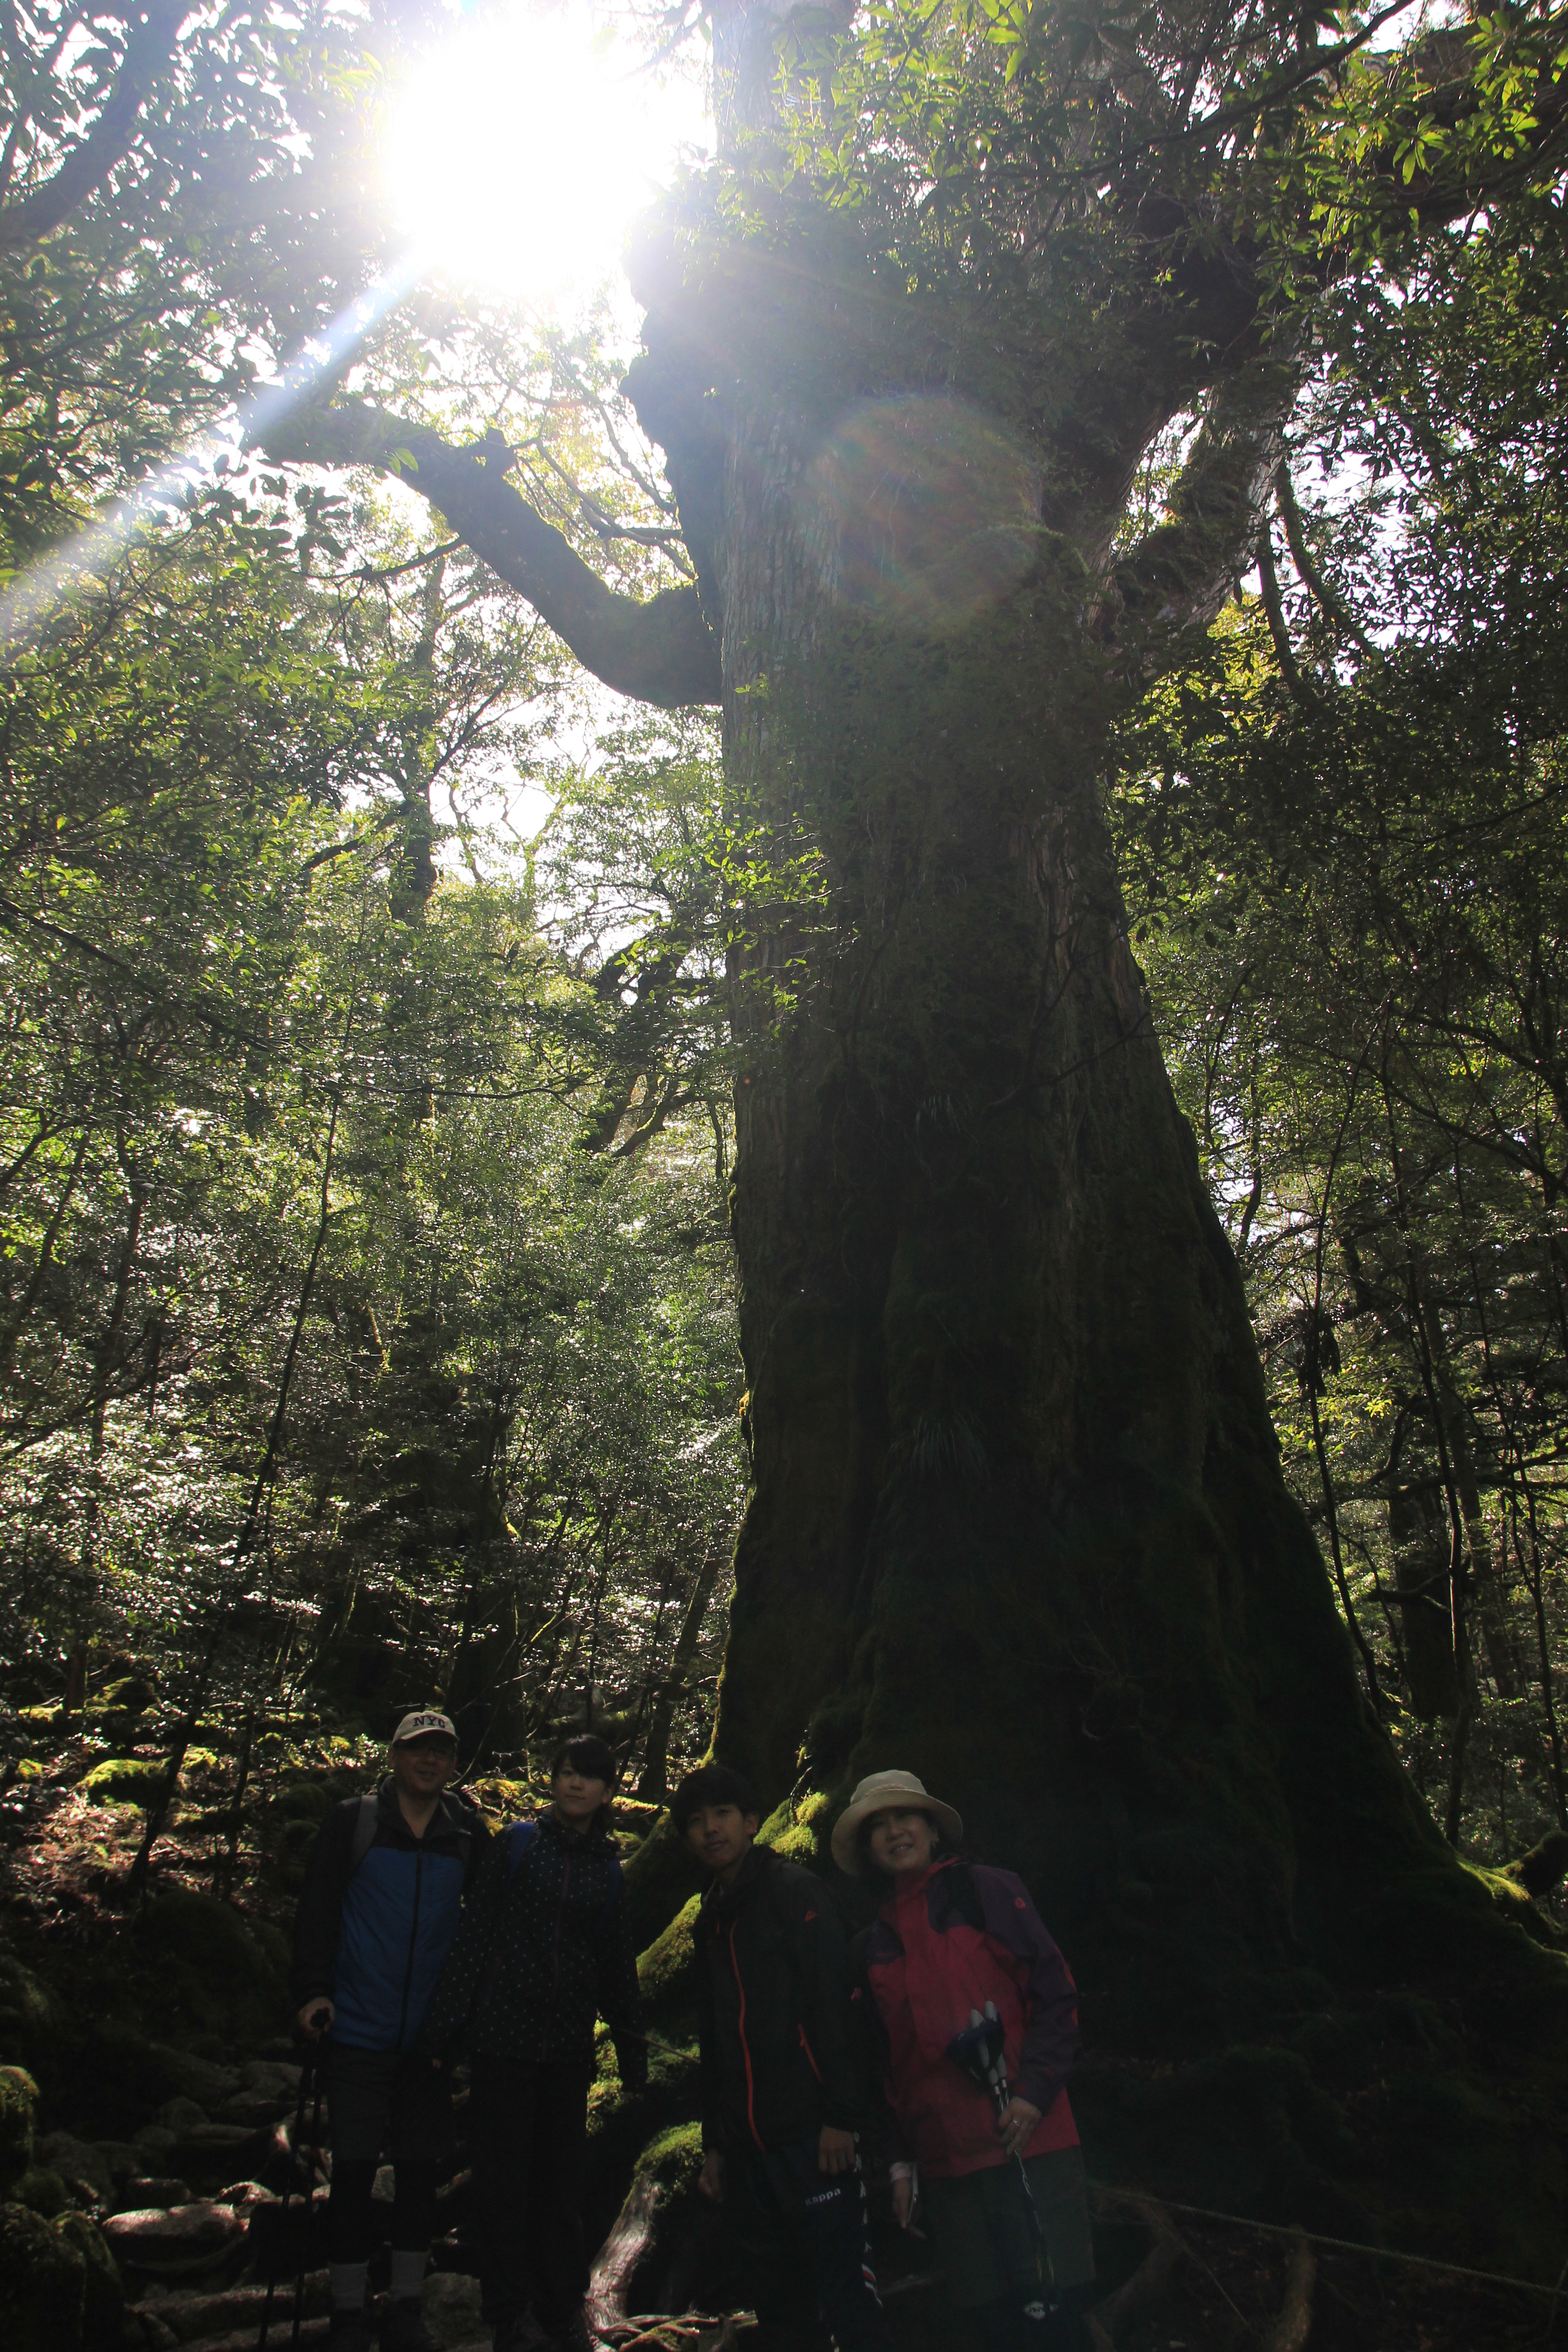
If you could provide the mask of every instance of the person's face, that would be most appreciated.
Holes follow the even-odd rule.
[[[390,1748],[391,1771],[399,1792],[419,1802],[436,1796],[448,1784],[457,1765],[456,1743],[441,1733],[426,1733]]]
[[[919,1809],[887,1808],[870,1816],[865,1826],[866,1846],[870,1861],[877,1869],[893,1876],[922,1871],[930,1865],[937,1842],[936,1827],[931,1816]]]
[[[566,1763],[556,1774],[552,1782],[552,1801],[557,1814],[569,1823],[579,1824],[591,1820],[606,1800],[608,1784],[605,1779],[586,1775]]]
[[[710,1870],[718,1874],[739,1864],[753,1843],[761,1820],[757,1813],[743,1813],[733,1801],[706,1804],[693,1810],[688,1820],[684,1838],[692,1853]]]

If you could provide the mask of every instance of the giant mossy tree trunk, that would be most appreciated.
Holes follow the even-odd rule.
[[[1054,485],[1015,371],[931,306],[898,312],[816,260],[731,249],[648,261],[647,351],[630,387],[668,461],[722,646],[726,791],[749,895],[730,974],[739,1062],[733,1210],[753,1484],[742,1533],[714,1745],[776,1805],[792,1794],[821,1837],[855,1778],[886,1765],[910,1767],[960,1807],[980,1852],[1023,1872],[1073,1961],[1085,1993],[1092,2152],[1126,2171],[1310,2218],[1398,2208],[1402,2226],[1542,2267],[1554,2260],[1558,2146],[1445,2111],[1473,2171],[1443,2184],[1445,2134],[1387,2092],[1387,2071],[1432,2045],[1418,2007],[1389,2027],[1383,1993],[1415,1979],[1461,1996],[1479,1969],[1561,2031],[1561,1962],[1531,1951],[1450,1854],[1367,1704],[1314,1538],[1285,1485],[1240,1278],[1170,1087],[1126,929],[1105,820],[1109,728],[1148,676],[1127,583],[1114,629],[1091,586],[1121,495],[1058,529],[1082,484]],[[1233,502],[1273,463],[1279,380],[1264,377],[1244,446],[1222,449]],[[1382,2098],[1377,2179],[1311,2075]],[[1181,2095],[1163,2098],[1143,2075],[1184,2059]],[[1376,2030],[1339,2009],[1352,1988]],[[1329,2180],[1361,2171],[1348,2202]]]
[[[791,194],[792,155],[768,143],[780,0],[714,0],[721,164],[670,205],[636,267],[647,346],[627,387],[666,463],[696,582],[640,602],[616,596],[506,478],[510,458],[447,442],[426,423],[346,398],[268,428],[273,456],[400,472],[614,688],[666,707],[720,700],[740,917],[731,970],[739,1137],[733,1202],[754,1485],[743,1528],[715,1741],[820,1850],[835,1805],[864,1769],[907,1764],[960,1805],[981,1851],[1024,1872],[1079,1972],[1091,2063],[1079,2074],[1097,2163],[1306,2219],[1336,2206],[1331,2171],[1403,2231],[1556,2273],[1568,2143],[1563,1961],[1531,1948],[1447,1850],[1363,1698],[1321,1559],[1283,1482],[1239,1280],[1165,1076],[1124,926],[1105,821],[1117,717],[1182,663],[1249,561],[1310,351],[1310,323],[1266,315],[1274,190],[1261,148],[1238,180],[1127,124],[1096,202],[1068,203],[1059,178],[973,221],[972,251],[908,209],[881,235],[876,132],[863,178],[869,227]],[[1391,134],[1371,159],[1415,226],[1467,217],[1482,198],[1473,154],[1415,205]],[[1198,416],[1159,521],[1138,530],[1128,493],[1163,431]],[[667,1839],[638,1856],[629,1884],[650,1934],[667,1922],[682,1860]],[[1063,83],[1080,131],[1121,104],[1107,68],[1089,106],[1075,69]],[[1252,37],[1237,19],[1205,71],[1228,91]],[[1529,2112],[1476,2089],[1517,2062],[1532,2074]],[[1557,136],[1560,100],[1544,79],[1535,98],[1535,143]],[[1306,199],[1290,236],[1310,253],[1321,227]],[[1027,141],[993,184],[1017,189]]]

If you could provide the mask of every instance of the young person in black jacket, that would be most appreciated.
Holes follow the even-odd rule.
[[[374,2338],[363,2304],[374,2237],[373,2189],[379,2160],[387,2154],[395,2165],[390,2301],[380,2336],[384,2352],[435,2352],[417,2301],[434,2225],[437,2168],[452,2135],[450,2084],[416,2050],[427,2002],[457,1934],[465,1888],[471,1883],[489,1832],[472,1801],[447,1789],[458,1761],[455,1728],[447,1716],[428,1710],[404,1717],[389,1748],[390,1772],[374,1796],[346,1800],[326,1814],[314,1843],[294,1925],[291,1981],[300,2031],[313,2042],[328,2035],[332,2169],[329,2225],[332,2352],[367,2352]]]
[[[749,1782],[727,1767],[707,1766],[683,1780],[671,1804],[672,1825],[713,1875],[695,1929],[704,2158],[700,2188],[725,2208],[760,2325],[759,2352],[826,2352],[830,2330],[840,2352],[883,2352],[890,2342],[871,2266],[865,2194],[854,2136],[865,2118],[867,2086],[851,2008],[847,1938],[818,1878],[754,1843],[761,1813]]]
[[[585,2352],[590,2341],[582,2308],[589,2277],[581,2212],[588,2092],[594,2071],[595,2018],[608,2021],[625,2088],[635,2095],[647,2087],[647,2054],[636,1966],[616,1852],[605,1822],[615,1760],[604,1740],[586,1735],[565,1743],[552,1765],[551,1806],[536,1822],[519,1822],[494,1842],[426,2016],[424,2047],[439,2061],[465,2043],[474,2059],[468,2124],[482,2270],[483,2306],[498,2352],[537,2352],[548,2342],[566,2352]]]

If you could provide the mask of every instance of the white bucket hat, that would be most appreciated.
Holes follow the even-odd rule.
[[[835,1862],[847,1874],[861,1875],[865,1865],[859,1846],[858,1832],[863,1821],[878,1811],[889,1809],[923,1811],[932,1817],[947,1844],[957,1845],[963,1839],[963,1821],[954,1809],[930,1795],[918,1777],[901,1770],[887,1770],[862,1779],[832,1832],[831,1847]]]

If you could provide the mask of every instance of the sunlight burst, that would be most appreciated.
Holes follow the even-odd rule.
[[[585,11],[519,5],[461,25],[398,104],[388,130],[386,167],[391,195],[425,266],[463,284],[555,304],[589,290],[618,269],[630,223],[671,173],[682,149],[705,140],[701,98],[690,81],[658,81],[595,26]]]

